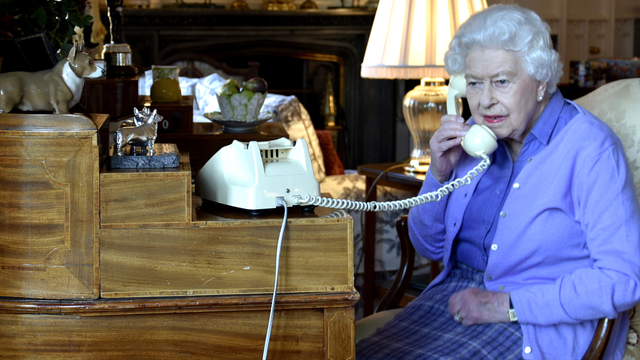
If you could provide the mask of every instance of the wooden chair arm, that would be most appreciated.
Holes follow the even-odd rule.
[[[598,323],[595,331],[594,336],[582,360],[602,360],[604,357],[605,351],[609,341],[615,323],[615,319],[601,318]]]
[[[396,227],[399,238],[401,253],[400,265],[395,278],[391,286],[379,304],[375,311],[376,312],[400,307],[400,303],[409,285],[413,272],[415,260],[415,250],[409,237],[408,228],[408,216],[403,214],[396,222]]]

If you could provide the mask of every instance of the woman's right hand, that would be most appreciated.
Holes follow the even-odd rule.
[[[431,162],[429,170],[437,181],[442,183],[448,179],[463,151],[460,145],[464,136],[472,125],[465,124],[464,120],[461,116],[453,115],[444,115],[441,119],[441,127],[435,132],[430,141],[431,157]]]

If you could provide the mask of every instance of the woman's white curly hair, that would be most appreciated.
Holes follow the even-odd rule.
[[[519,59],[526,72],[535,79],[547,83],[547,94],[553,94],[562,75],[562,64],[558,54],[553,48],[548,25],[534,12],[516,5],[493,5],[485,10],[475,13],[460,26],[449,46],[449,50],[445,53],[445,67],[449,74],[465,73],[465,59],[469,51],[476,49],[502,49],[514,53]]]

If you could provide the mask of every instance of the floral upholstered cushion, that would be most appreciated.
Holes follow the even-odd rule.
[[[640,317],[637,313],[637,306],[627,311],[630,319],[630,324],[629,331],[627,337],[627,346],[623,360],[640,360]]]
[[[400,248],[398,236],[395,225],[398,218],[402,215],[408,213],[408,210],[396,210],[376,213],[375,256],[375,271],[394,271],[398,269],[400,261]],[[321,193],[330,194],[332,198],[337,198],[355,201],[364,201],[366,179],[364,175],[359,175],[355,170],[345,170],[346,174],[327,176],[321,184]],[[349,214],[354,220],[353,232],[354,236],[355,269],[356,273],[362,273],[364,268],[362,244],[363,238],[363,212],[349,210]],[[381,186],[377,186],[377,201],[382,202],[406,199],[416,195],[412,192]],[[428,260],[416,254],[415,266],[427,264]]]

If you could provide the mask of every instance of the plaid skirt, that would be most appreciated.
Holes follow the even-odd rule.
[[[484,273],[463,264],[458,264],[442,283],[424,293],[412,302],[392,320],[369,337],[361,340],[356,345],[356,360],[366,360],[475,359],[522,359],[522,332],[519,323],[487,324],[464,326],[454,321],[452,316],[448,313],[448,300],[452,294],[470,287],[485,289],[483,280]]]

